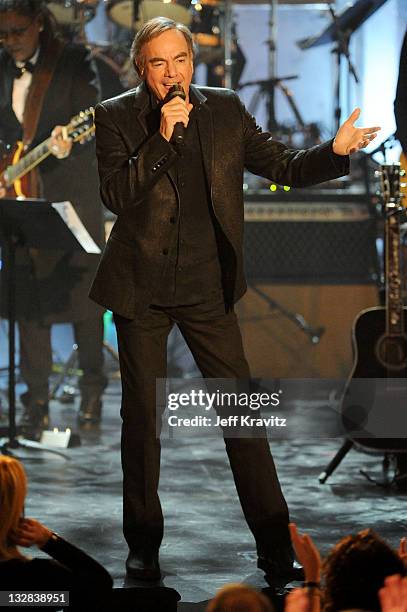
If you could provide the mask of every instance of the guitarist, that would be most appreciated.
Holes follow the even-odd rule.
[[[64,44],[57,38],[52,18],[44,3],[37,0],[0,0],[0,97],[0,140],[10,145],[22,140],[32,147],[43,141],[52,133],[51,149],[52,155],[38,166],[38,174],[32,182],[33,196],[40,196],[52,201],[71,201],[88,231],[100,246],[103,242],[103,218],[98,192],[98,182],[93,144],[74,145],[64,135],[60,125],[68,123],[70,118],[98,101],[99,93],[97,77],[87,49],[81,45]],[[28,390],[22,397],[25,408],[22,420],[25,435],[36,438],[48,424],[48,381],[52,364],[50,330],[53,323],[72,322],[79,351],[79,364],[84,373],[80,380],[81,400],[79,419],[81,424],[98,424],[101,414],[101,396],[107,382],[103,373],[103,311],[87,298],[87,291],[96,268],[98,256],[79,253],[49,252],[20,249],[17,271],[17,314],[20,338],[20,369]],[[7,311],[2,290],[2,315]],[[2,286],[5,287],[7,270],[3,270]],[[4,188],[0,194],[4,197]]]

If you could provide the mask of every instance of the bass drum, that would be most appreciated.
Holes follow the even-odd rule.
[[[109,19],[119,26],[129,29],[138,30],[144,24],[151,19],[160,16],[169,18],[188,26],[191,23],[192,15],[190,11],[190,0],[171,0],[167,2],[159,0],[142,0],[139,4],[138,13],[138,17],[135,21],[133,13],[135,3],[134,0],[105,0],[106,4],[106,11]]]
[[[100,0],[85,0],[81,1],[75,0],[54,0],[47,3],[48,8],[59,25],[80,25],[88,22],[95,17],[97,6]]]

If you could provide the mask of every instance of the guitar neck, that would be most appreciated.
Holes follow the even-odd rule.
[[[386,333],[390,336],[400,336],[404,334],[404,322],[402,289],[401,258],[400,213],[400,184],[399,180],[400,174],[400,169],[398,165],[394,164],[393,166],[381,166],[389,173],[391,168],[391,176],[386,175],[384,182],[385,188],[385,212],[386,216],[385,225],[385,262],[386,284]]]
[[[14,164],[10,166],[8,166],[4,172],[4,182],[6,187],[10,187],[14,182],[26,174],[34,168],[50,155],[49,145],[51,138],[49,138],[42,142],[29,152],[22,158]]]

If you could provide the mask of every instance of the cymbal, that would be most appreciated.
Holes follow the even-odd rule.
[[[297,41],[297,45],[300,49],[304,50],[329,43],[336,42],[338,35],[337,31],[338,25],[342,33],[346,32],[348,36],[354,32],[378,9],[387,1],[385,0],[357,0],[352,6],[345,6],[342,12],[337,14],[336,23],[331,21],[328,25],[320,34]]]

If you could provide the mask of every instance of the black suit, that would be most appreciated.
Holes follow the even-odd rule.
[[[91,297],[114,312],[118,335],[123,388],[122,411],[123,422],[122,455],[124,478],[124,533],[130,548],[157,550],[161,542],[163,525],[161,508],[157,493],[160,455],[160,444],[155,435],[155,379],[166,376],[166,339],[173,323],[178,325],[204,377],[213,378],[248,378],[250,374],[232,304],[245,293],[242,249],[244,220],[242,186],[244,168],[283,184],[303,186],[331,179],[347,172],[348,159],[334,155],[330,142],[307,151],[291,151],[262,132],[240,102],[236,94],[230,90],[191,87],[209,196],[209,203],[216,227],[224,298],[221,303],[209,299],[195,305],[156,306],[152,304],[164,270],[169,245],[173,240],[174,224],[170,221],[180,214],[176,180],[177,152],[159,133],[149,134],[146,119],[150,109],[150,98],[143,83],[139,88],[99,105],[96,110],[96,138],[102,198],[106,206],[118,215],[91,290]],[[259,553],[272,556],[275,546],[288,546],[288,512],[267,442],[264,438],[224,439],[243,511],[256,540]]]
[[[17,274],[17,314],[20,324],[21,354],[21,366],[24,378],[33,397],[45,401],[51,364],[49,326],[53,323],[71,321],[75,323],[81,366],[85,371],[81,386],[89,388],[89,392],[101,392],[106,384],[102,371],[102,347],[103,333],[102,310],[88,299],[88,288],[95,271],[98,260],[96,256],[79,253],[49,252],[31,252],[20,250]],[[82,221],[96,242],[101,246],[104,242],[103,214],[98,191],[98,180],[93,142],[85,145],[74,145],[71,155],[67,159],[58,160],[52,155],[39,166],[42,188],[42,196],[52,201],[70,200]],[[48,138],[54,126],[68,123],[71,117],[90,106],[94,106],[99,98],[98,79],[88,51],[83,46],[67,44],[62,52],[45,95],[44,100],[32,146]],[[12,108],[12,95],[14,78],[13,59],[4,50],[0,50],[0,139],[11,145],[22,138],[22,128]],[[7,312],[5,303],[6,293],[7,271],[3,269],[2,288],[2,314]],[[41,47],[39,61],[44,51]],[[37,76],[34,70],[33,82]]]

